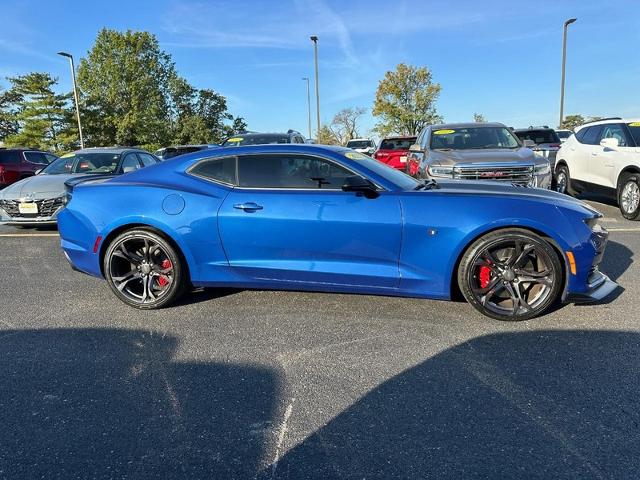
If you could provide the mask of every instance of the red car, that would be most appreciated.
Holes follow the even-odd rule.
[[[416,141],[416,136],[403,136],[401,137],[389,137],[382,140],[378,149],[374,154],[374,158],[381,162],[399,170],[405,171],[407,162],[407,154],[411,145],[413,145]]]
[[[57,158],[55,155],[45,152],[32,149],[20,148],[0,148],[0,189],[24,178],[35,175],[37,171],[42,169]]]

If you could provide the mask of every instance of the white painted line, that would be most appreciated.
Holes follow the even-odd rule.
[[[275,474],[279,460],[280,460],[281,449],[288,429],[288,422],[293,410],[293,405],[296,398],[292,398],[285,411],[283,419],[279,429],[275,453],[273,461],[271,465],[272,473],[271,477],[273,478]]]
[[[640,232],[640,227],[634,227],[636,228],[631,227],[629,228],[608,228],[606,229],[610,232]]]
[[[12,233],[10,234],[0,234],[0,237],[57,237],[60,235],[57,233],[44,233],[22,234],[16,234]]]

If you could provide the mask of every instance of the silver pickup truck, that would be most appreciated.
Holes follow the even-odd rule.
[[[425,128],[418,137],[415,144],[411,146],[407,161],[407,173],[415,177],[427,179],[449,178],[465,180],[490,180],[506,182],[522,186],[550,188],[552,179],[549,160],[536,155],[529,147],[529,141],[522,142],[502,123],[457,123],[431,125]]]

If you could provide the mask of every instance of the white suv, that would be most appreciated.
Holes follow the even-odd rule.
[[[555,180],[556,188],[561,193],[576,193],[589,192],[603,194],[616,199],[625,218],[634,220],[640,218],[640,119],[609,118],[588,123],[577,128],[574,135],[568,138],[562,145],[556,156]]]

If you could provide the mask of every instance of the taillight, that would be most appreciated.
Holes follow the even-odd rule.
[[[98,252],[99,247],[102,240],[102,236],[98,235],[96,239],[93,248],[93,252],[94,254]]]

